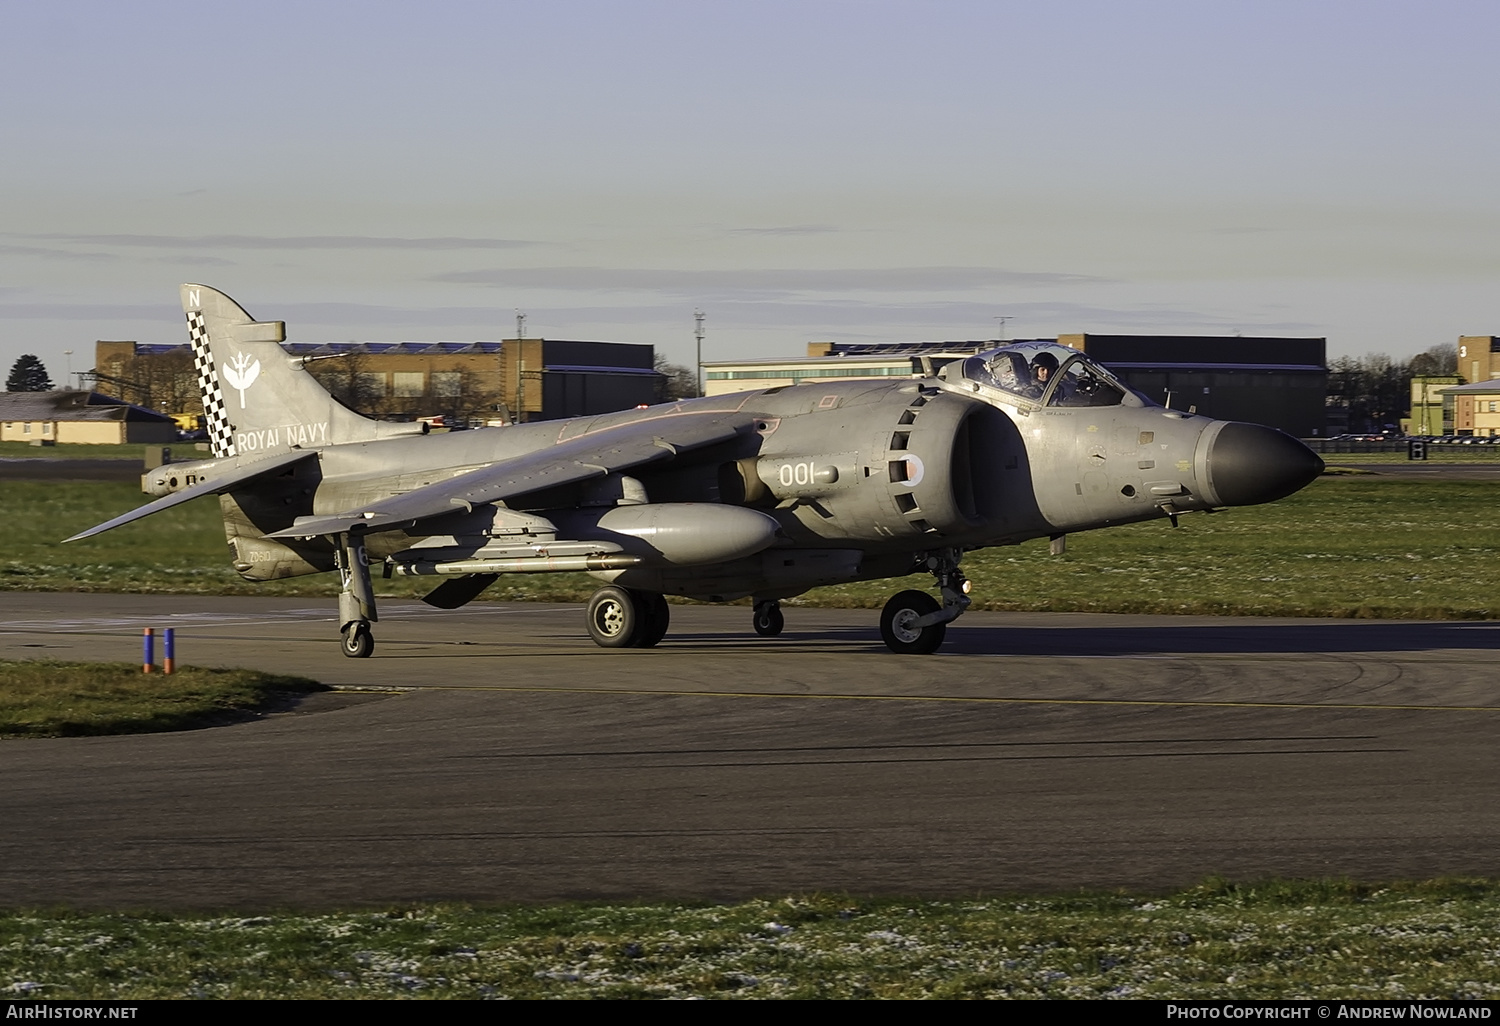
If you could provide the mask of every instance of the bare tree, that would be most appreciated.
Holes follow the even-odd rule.
[[[656,354],[654,360],[654,368],[658,374],[662,376],[658,383],[658,400],[663,402],[696,397],[700,395],[697,372],[693,368],[670,363],[664,355]]]
[[[428,393],[424,401],[425,415],[441,415],[452,423],[467,423],[489,419],[501,397],[497,391],[486,386],[484,376],[471,367],[461,365],[433,371],[429,376]]]
[[[1452,346],[1435,347],[1405,363],[1394,361],[1386,354],[1379,353],[1358,357],[1339,357],[1329,363],[1328,386],[1328,406],[1347,412],[1347,431],[1359,433],[1377,433],[1396,430],[1410,408],[1410,383],[1415,367],[1441,366],[1440,349],[1446,349],[1450,365],[1457,360]],[[1419,373],[1442,373],[1424,370]]]
[[[112,373],[96,373],[96,387],[100,392],[136,405],[168,413],[202,413],[202,402],[192,358],[188,350],[184,347],[163,353],[134,355],[114,362],[111,367]]]
[[[1431,347],[1411,359],[1408,369],[1411,376],[1445,375],[1457,375],[1457,352],[1454,344],[1439,344]]]
[[[388,399],[383,374],[368,371],[368,361],[365,353],[354,351],[333,357],[316,360],[305,365],[310,374],[339,402],[350,409],[367,416],[385,413]]]

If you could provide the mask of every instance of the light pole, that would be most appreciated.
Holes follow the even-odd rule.
[[[695,335],[697,346],[696,386],[701,397],[706,392],[704,379],[702,355],[702,346],[705,335],[704,323],[706,316],[703,312],[695,309]]]

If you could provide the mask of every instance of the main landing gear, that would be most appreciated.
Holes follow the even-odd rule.
[[[590,635],[597,645],[608,648],[632,647],[643,648],[655,647],[664,637],[670,624],[670,608],[662,594],[610,586],[599,590],[591,598],[586,609],[586,624]]]
[[[888,601],[882,612],[880,623],[881,636],[889,649],[898,654],[928,654],[936,650],[945,639],[946,625],[962,614],[971,602],[968,596],[970,585],[958,567],[963,554],[961,549],[948,549],[928,554],[924,566],[936,578],[943,596],[942,605],[925,592],[913,590],[901,592]]]

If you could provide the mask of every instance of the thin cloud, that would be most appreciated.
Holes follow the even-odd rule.
[[[785,236],[824,234],[835,233],[843,230],[834,225],[804,224],[800,225],[764,227],[744,227],[727,229],[728,234],[743,234]]]
[[[0,255],[50,258],[80,261],[105,262],[117,261],[124,259],[117,255],[93,252],[74,252],[58,248],[7,244],[0,244]]]
[[[816,293],[847,292],[969,291],[1025,285],[1069,285],[1104,282],[1108,279],[1065,273],[1019,272],[979,267],[923,267],[911,268],[711,270],[627,269],[592,267],[549,267],[459,271],[436,275],[428,280],[502,288],[533,288],[572,291],[648,291],[700,299],[712,296],[760,300]]]
[[[49,303],[0,303],[0,319],[18,320],[37,319],[108,321],[131,320],[169,320],[176,322],[181,316],[174,305],[141,304]]]
[[[94,235],[51,234],[11,234],[13,238],[132,248],[204,248],[270,250],[347,249],[384,249],[440,251],[455,250],[490,250],[523,248],[544,244],[526,240],[450,237],[421,237],[413,238],[370,236],[276,236],[220,235],[186,236],[122,234]]]

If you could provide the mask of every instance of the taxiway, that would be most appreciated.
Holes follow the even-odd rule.
[[[787,608],[787,633],[773,640],[751,634],[748,607],[673,606],[673,630],[657,650],[602,650],[586,639],[579,606],[477,603],[455,613],[385,601],[372,660],[341,656],[328,602],[323,600],[0,593],[0,657],[138,661],[141,627],[176,627],[179,662],[299,672],[331,684],[386,690],[316,696],[296,711],[228,727],[159,735],[0,742],[0,906],[307,908],[427,900],[720,899],[820,890],[940,896],[1076,888],[1168,888],[1209,877],[1500,875],[1499,686],[1493,674],[1500,624],[968,613],[934,657],[895,657],[879,641],[875,611]]]

